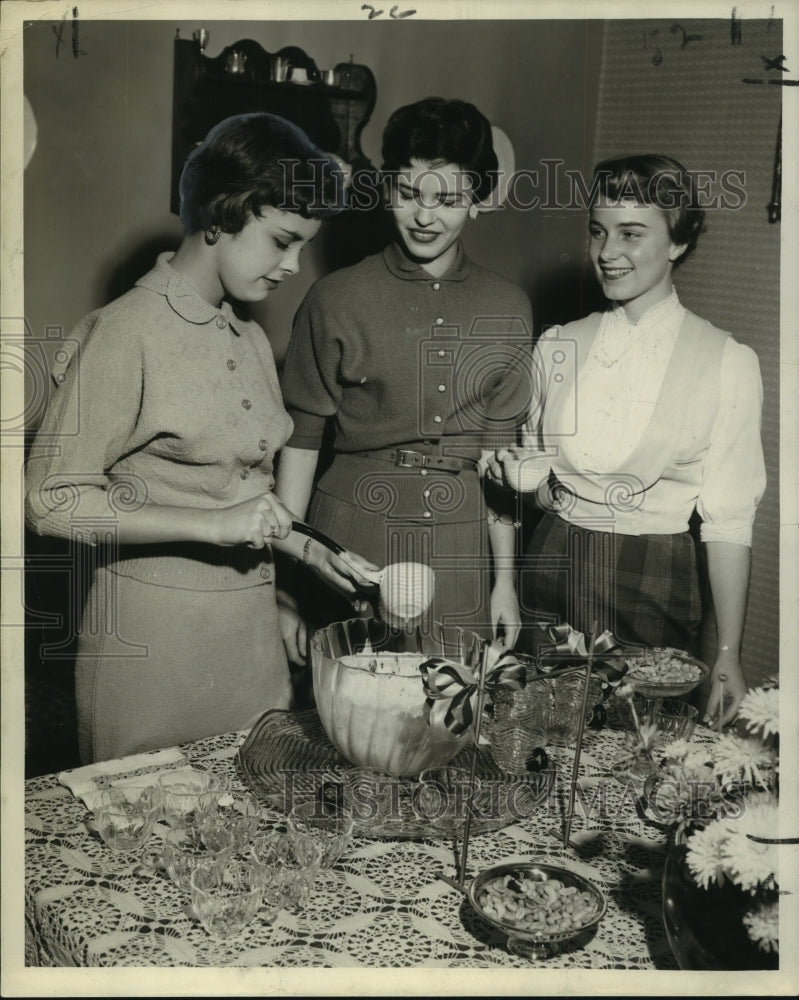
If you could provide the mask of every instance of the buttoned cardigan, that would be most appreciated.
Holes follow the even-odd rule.
[[[283,406],[271,346],[261,326],[237,315],[226,301],[218,308],[204,301],[168,263],[172,255],[166,252],[130,292],[83,319],[57,356],[53,374],[56,385],[32,449],[27,472],[27,519],[35,531],[67,538],[78,533],[86,541],[114,524],[116,510],[143,503],[220,509],[272,490],[274,455],[290,434],[292,423]],[[148,582],[199,590],[249,586],[264,583],[263,555],[241,546],[228,548],[187,544],[122,547],[113,567],[117,572]]]

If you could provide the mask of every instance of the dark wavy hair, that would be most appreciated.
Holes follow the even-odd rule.
[[[662,154],[638,154],[603,160],[595,166],[591,192],[593,205],[599,197],[612,201],[632,198],[639,202],[660,208],[665,216],[671,240],[676,244],[685,244],[686,249],[674,262],[674,268],[684,262],[695,249],[700,235],[704,230],[705,211],[699,207],[699,193],[694,178],[678,160]]]
[[[433,163],[454,163],[471,176],[473,197],[477,201],[484,200],[496,186],[498,163],[494,149],[490,123],[473,104],[461,100],[429,97],[397,109],[390,117],[383,133],[382,152],[382,170],[388,174],[407,168],[413,158]]]
[[[346,207],[344,175],[333,159],[313,144],[306,134],[292,122],[268,113],[253,113],[230,117],[213,127],[200,145],[188,155],[179,183],[181,223],[188,236],[216,225],[229,235],[240,232],[250,217],[260,215],[265,207],[295,212],[307,218],[321,219],[336,214]]]

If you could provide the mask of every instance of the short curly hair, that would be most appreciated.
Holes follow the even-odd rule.
[[[497,184],[498,161],[494,149],[490,123],[474,105],[463,100],[430,97],[397,109],[390,117],[383,133],[382,152],[382,170],[389,175],[409,166],[413,158],[432,163],[454,163],[470,175],[472,182],[472,194],[475,201],[485,200]]]
[[[227,118],[212,128],[202,143],[188,155],[179,183],[181,224],[188,236],[216,225],[229,234],[240,233],[249,218],[260,215],[266,206],[298,213],[307,218],[321,219],[338,213],[346,207],[345,176],[333,159],[313,144],[306,134],[292,122],[269,113],[252,113]]]
[[[695,249],[700,235],[704,230],[705,212],[699,205],[699,195],[695,180],[682,164],[673,158],[662,154],[637,154],[603,160],[595,166],[592,187],[592,204],[600,197],[611,201],[629,198],[660,208],[665,215],[670,237],[674,244],[685,245],[686,249],[674,262],[674,268],[684,262]]]

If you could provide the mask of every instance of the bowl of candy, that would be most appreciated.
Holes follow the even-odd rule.
[[[477,913],[507,936],[507,945],[510,952],[526,958],[547,958],[559,952],[566,941],[576,947],[601,920],[606,912],[607,900],[603,892],[587,879],[564,867],[532,862],[515,862],[500,865],[484,870],[472,881],[468,891],[470,902]]]
[[[355,619],[332,624],[316,632],[311,641],[314,697],[320,720],[332,744],[351,763],[396,777],[412,777],[429,767],[448,763],[469,740],[468,732],[457,736],[429,725],[424,686],[420,667],[434,652],[419,649],[417,634],[397,629],[377,619]],[[475,669],[482,651],[482,640],[476,634],[463,631],[456,649],[446,651],[449,657]]]
[[[640,695],[647,698],[674,698],[688,693],[700,685],[710,672],[709,666],[684,651],[668,647],[643,648],[635,647],[623,650],[623,661],[628,666],[626,678]]]

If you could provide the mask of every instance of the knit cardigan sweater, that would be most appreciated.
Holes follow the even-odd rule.
[[[28,523],[36,532],[93,542],[113,531],[116,512],[142,503],[220,509],[272,490],[274,455],[290,435],[292,424],[282,404],[273,356],[267,337],[258,323],[238,317],[226,302],[219,309],[205,302],[170,266],[167,252],[130,292],[82,320],[60,353],[53,374],[56,385],[28,461],[26,505]],[[113,561],[116,571],[144,581],[201,590],[248,586],[266,582],[258,566],[265,556],[242,546],[227,548],[199,544],[175,546],[129,546]]]

